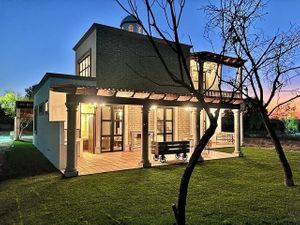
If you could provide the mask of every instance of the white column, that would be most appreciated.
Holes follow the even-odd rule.
[[[179,140],[178,136],[179,137],[178,127],[180,126],[178,126],[179,122],[178,119],[179,115],[178,117],[179,111],[178,113],[179,109],[178,107],[174,107],[173,111],[174,113],[174,125],[173,129],[174,141],[178,141]]]
[[[14,118],[14,140],[19,140],[20,126],[20,118],[16,116]]]
[[[123,146],[124,151],[129,151],[131,150],[129,144],[129,140],[128,123],[128,105],[125,105],[124,108],[124,120],[123,124],[124,128],[123,131],[124,129],[123,139],[124,137]]]
[[[193,107],[190,111],[190,144],[191,154],[194,150],[196,139],[196,133],[195,122],[196,124],[195,119],[195,111]]]
[[[64,176],[67,177],[73,177],[78,176],[78,172],[76,168],[76,115],[77,111],[78,103],[75,99],[75,95],[67,94],[66,102],[67,112],[67,153],[66,168],[64,172]]]
[[[150,106],[148,105],[144,105],[142,109],[142,158],[141,163],[144,168],[147,168],[151,167],[151,164],[149,160],[149,125],[148,127],[149,119],[149,114]]]
[[[240,138],[241,136],[240,127],[241,129],[240,120],[240,111],[239,109],[235,109],[233,110],[234,114],[234,127],[235,143],[235,149],[233,154],[242,158],[243,154],[241,151],[241,142]]]

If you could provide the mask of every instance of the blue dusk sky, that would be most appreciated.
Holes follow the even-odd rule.
[[[119,27],[121,20],[127,15],[117,4],[114,0],[0,0],[0,94],[7,90],[12,90],[23,94],[25,88],[38,83],[46,72],[53,72],[69,74],[74,74],[75,66],[74,53],[72,48],[93,23],[99,23],[115,27]],[[212,50],[211,47],[203,37],[204,28],[206,21],[205,14],[199,9],[209,1],[206,0],[187,0],[186,6],[182,20],[181,27],[181,41],[188,43],[188,36],[190,35],[192,39],[195,51],[208,50]],[[291,22],[292,24],[300,25],[300,18],[299,14],[300,4],[300,0],[269,0],[266,10],[268,13],[262,22],[265,32],[270,35],[274,34],[277,30],[287,30]]]

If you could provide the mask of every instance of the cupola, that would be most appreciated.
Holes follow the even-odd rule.
[[[126,31],[134,32],[142,34],[143,33],[143,29],[142,28],[139,24],[137,20],[131,15],[126,16],[123,20],[122,20],[120,25],[121,29],[128,30]]]

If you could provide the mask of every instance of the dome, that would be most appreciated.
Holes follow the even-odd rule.
[[[142,34],[143,33],[143,29],[142,28],[135,17],[131,15],[126,16],[122,21],[121,20],[120,28],[124,30],[127,30],[128,31]]]
[[[126,23],[137,23],[137,20],[131,15],[129,15],[125,17],[121,22],[120,26],[121,28],[123,24]]]

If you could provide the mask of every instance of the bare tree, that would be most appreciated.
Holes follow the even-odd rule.
[[[258,109],[263,120],[265,126],[273,142],[284,172],[284,182],[286,186],[294,186],[292,170],[286,157],[279,139],[270,121],[271,116],[277,109],[294,100],[300,97],[299,92],[293,92],[286,100],[280,100],[276,102],[276,98],[281,95],[283,91],[287,89],[294,79],[299,78],[299,71],[300,67],[299,63],[300,31],[298,27],[291,26],[287,32],[277,32],[273,37],[268,37],[258,26],[259,22],[265,14],[265,5],[262,0],[220,0],[218,6],[211,4],[203,8],[209,18],[207,25],[208,32],[217,30],[223,42],[227,43],[225,52],[247,60],[243,67],[244,72],[243,85],[249,90],[243,90],[243,94],[251,101],[252,105]],[[276,105],[271,107],[272,103]]]
[[[135,0],[128,0],[124,2],[120,0],[116,0],[123,10],[135,18],[143,30],[168,75],[176,85],[183,87],[196,97],[199,103],[199,107],[203,108],[207,115],[210,123],[208,128],[198,142],[192,154],[181,179],[177,203],[172,206],[174,214],[176,220],[176,224],[181,225],[185,225],[185,209],[189,182],[195,167],[202,152],[212,136],[213,136],[218,125],[217,121],[222,103],[231,103],[236,95],[240,91],[240,87],[232,87],[231,95],[224,97],[222,93],[222,83],[220,78],[219,69],[216,70],[215,79],[219,79],[218,88],[219,95],[217,98],[219,105],[216,109],[215,113],[212,113],[208,105],[207,99],[205,99],[208,89],[202,92],[195,87],[191,77],[189,65],[187,64],[187,60],[191,60],[184,54],[179,36],[179,28],[185,4],[185,0],[173,1],[175,0],[146,0],[142,1],[143,10],[146,11],[146,19],[143,23]],[[171,68],[168,67],[166,60],[162,55],[159,48],[153,38],[153,34],[155,34],[162,39],[177,57],[178,69],[180,75],[178,76],[172,72]],[[163,29],[157,21],[158,16],[157,11],[161,11],[165,19],[167,30]],[[222,52],[221,50],[220,59],[222,56]],[[200,75],[202,71],[198,71]],[[210,101],[214,101],[217,99],[213,99]]]
[[[19,135],[17,138],[19,139],[17,140],[21,140],[23,132],[32,122],[33,120],[32,116],[30,117],[21,117],[20,120]]]

